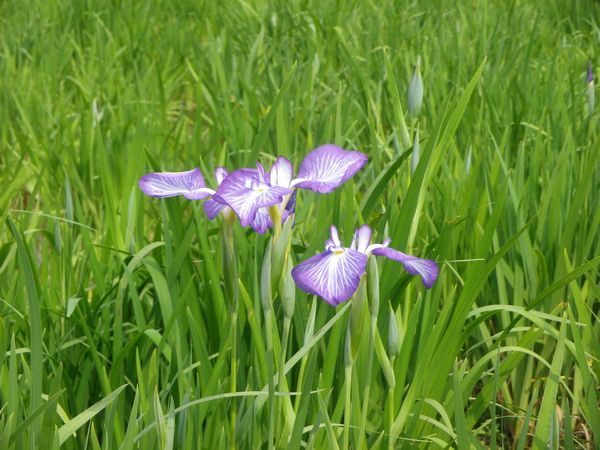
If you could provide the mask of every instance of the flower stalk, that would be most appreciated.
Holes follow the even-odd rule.
[[[389,308],[388,346],[388,353],[391,367],[393,371],[395,360],[399,351],[399,336],[397,320],[394,310],[390,303]],[[385,427],[388,438],[388,446],[389,450],[393,450],[394,446],[394,441],[391,436],[391,427],[394,420],[394,411],[395,377],[387,381],[389,382],[387,388],[388,392],[385,409],[387,413],[385,420]]]
[[[420,160],[420,151],[419,130],[417,125],[414,136],[410,167],[411,173],[413,177],[416,170]]]
[[[278,204],[269,206],[269,213],[273,226],[273,240],[275,244],[278,239],[282,230],[282,215]]]
[[[361,444],[359,447],[366,447],[365,434],[368,407],[370,396],[370,391],[373,361],[373,355],[375,352],[375,342],[377,330],[377,325],[379,310],[379,276],[377,264],[375,258],[369,258],[367,276],[367,290],[371,317],[367,347],[367,363],[365,367],[366,372],[364,377],[365,383],[363,393],[362,419],[360,428]]]
[[[351,416],[352,404],[351,400],[352,382],[352,375],[353,363],[351,331],[350,325],[347,330],[345,346],[345,379],[346,387],[345,392],[344,415],[344,423],[342,443],[342,448],[345,450],[349,450],[349,435],[351,424]]]
[[[295,286],[291,274],[291,265],[287,258],[283,274],[283,278],[280,293],[282,303],[282,307],[284,315],[283,320],[283,330],[280,354],[278,382],[278,388],[280,392],[286,392],[288,389],[287,381],[284,373],[284,369],[287,355],[287,350],[295,301]],[[277,409],[282,411],[287,410],[288,414],[285,414],[287,427],[291,427],[294,425],[288,422],[287,418],[294,415],[289,397],[279,397],[282,407]]]
[[[237,329],[239,301],[238,270],[234,238],[233,221],[229,220],[223,220],[221,228],[224,251],[224,262],[225,286],[227,297],[229,300],[231,320],[231,352],[230,391],[233,395],[237,390]],[[235,433],[236,429],[237,402],[234,396],[231,400],[230,417],[231,447],[232,449],[236,447]]]
[[[264,255],[261,276],[261,280],[260,291],[265,323],[265,333],[267,352],[268,386],[268,412],[269,416],[268,449],[272,450],[274,446],[275,412],[275,400],[274,377],[275,370],[274,365],[273,336],[272,303],[271,270],[271,259],[273,240],[270,240]]]

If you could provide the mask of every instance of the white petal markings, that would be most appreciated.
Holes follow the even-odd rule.
[[[339,248],[316,255],[292,269],[292,276],[300,288],[307,292],[321,297],[333,306],[350,299],[358,288],[361,276],[365,273],[367,262],[367,256],[354,250],[346,248]]]
[[[206,187],[201,171],[197,168],[188,171],[180,172],[159,172],[149,173],[143,176],[139,182],[139,186],[144,193],[150,196],[161,198],[171,197],[181,195],[192,200],[197,200],[205,198],[215,193],[215,191]]]
[[[331,144],[327,144],[321,146],[309,153],[300,165],[299,169],[298,178],[292,181],[292,185],[322,193],[328,193],[333,191],[351,177],[366,164],[368,157],[362,153],[355,151],[348,151]]]
[[[233,209],[240,219],[241,226],[249,226],[255,219],[257,212],[260,208],[271,206],[282,202],[284,196],[293,193],[290,189],[277,186],[270,186],[259,181],[258,171],[251,169],[239,169],[226,177],[221,184],[214,197],[216,201],[227,204]]]

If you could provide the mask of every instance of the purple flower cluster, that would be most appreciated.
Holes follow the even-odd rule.
[[[319,147],[308,154],[299,167],[298,176],[294,178],[292,163],[284,157],[278,157],[268,173],[259,162],[255,169],[245,168],[229,173],[222,167],[215,169],[215,176],[218,186],[216,191],[206,187],[202,174],[198,168],[184,172],[161,172],[145,174],[140,180],[139,185],[143,192],[150,196],[163,198],[181,195],[189,199],[198,200],[212,197],[205,204],[205,212],[211,220],[221,212],[226,214],[232,210],[239,218],[242,226],[251,226],[257,233],[263,233],[272,225],[269,208],[277,204],[284,222],[295,210],[295,189],[301,188],[321,193],[330,193],[348,180],[366,164],[368,158],[362,153],[355,151],[348,151],[334,145],[328,144]]]
[[[250,226],[260,234],[273,227],[273,217],[284,222],[295,213],[295,203],[296,189],[305,189],[320,193],[331,193],[358,172],[368,162],[365,154],[355,151],[349,151],[327,143],[309,153],[301,163],[295,177],[292,163],[284,157],[278,157],[268,172],[258,161],[255,168],[242,168],[229,173],[222,166],[216,169],[214,175],[217,185],[216,190],[207,187],[203,175],[198,168],[183,172],[157,172],[144,175],[139,182],[140,187],[147,195],[161,198],[181,195],[190,200],[205,200],[204,208],[208,218],[212,220],[220,214],[227,218],[237,215],[242,226]],[[351,298],[356,290],[365,271],[369,254],[383,256],[400,262],[410,275],[419,275],[427,288],[431,288],[438,276],[438,266],[434,261],[421,259],[389,248],[389,239],[380,244],[371,244],[371,230],[366,224],[356,230],[352,244],[349,248],[341,246],[336,227],[331,226],[331,238],[326,242],[326,252],[314,256],[301,263],[291,271],[297,285],[306,292],[319,296],[334,306]]]

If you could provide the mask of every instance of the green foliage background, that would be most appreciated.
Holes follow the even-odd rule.
[[[267,448],[270,416],[276,448],[342,448],[344,423],[351,423],[348,446],[361,448],[599,448],[600,308],[600,153],[597,113],[588,114],[585,71],[589,60],[598,67],[598,4],[590,1],[290,1],[37,1],[0,2],[0,448]],[[367,153],[371,162],[351,181],[329,196],[300,192],[291,257],[299,261],[321,249],[331,223],[337,224],[347,241],[356,226],[369,222],[380,239],[389,234],[395,248],[437,260],[443,268],[436,286],[429,292],[390,261],[378,261],[380,307],[371,327],[374,310],[364,309],[363,332],[351,379],[343,365],[348,307],[333,308],[298,291],[286,346],[281,300],[274,297],[274,328],[264,327],[258,279],[268,238],[235,226],[241,301],[237,332],[237,394],[230,396],[231,317],[224,288],[219,223],[206,220],[199,201],[145,199],[136,182],[145,171],[201,168],[208,180],[218,163],[234,169],[285,155],[297,165],[311,148],[329,142]],[[419,54],[425,89],[423,110],[417,119],[406,115],[406,88]],[[267,395],[266,334],[274,342],[276,369],[287,368],[272,406]],[[409,168],[415,128],[419,127],[421,163],[413,176]],[[398,325],[399,355],[390,359],[388,344],[390,316]]]

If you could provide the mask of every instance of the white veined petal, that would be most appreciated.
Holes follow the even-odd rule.
[[[149,173],[143,176],[139,181],[139,185],[143,192],[148,195],[159,198],[174,197],[172,196],[182,195],[187,198],[193,200],[197,200],[205,198],[215,193],[215,191],[206,187],[201,171],[197,168],[188,171],[178,172],[159,172]]]
[[[325,252],[314,256],[296,266],[292,271],[292,276],[299,287],[304,291],[321,297],[333,306],[350,299],[359,287],[360,280],[366,269],[367,261],[367,256],[352,249],[345,248]]]

